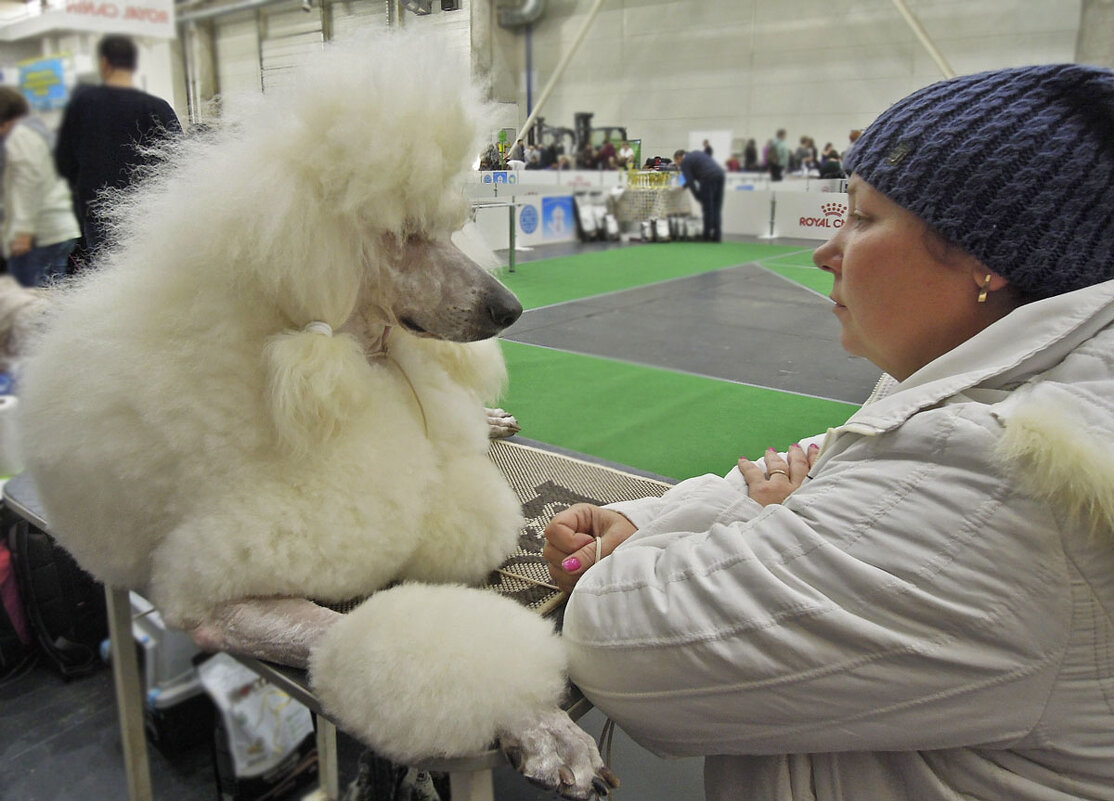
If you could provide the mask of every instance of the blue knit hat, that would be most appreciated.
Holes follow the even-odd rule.
[[[909,95],[879,116],[852,147],[845,167],[900,205],[916,214],[946,239],[958,245],[1025,292],[1041,298],[1056,295],[1114,278],[1114,71],[1077,64],[1057,64],[987,72],[940,82]]]

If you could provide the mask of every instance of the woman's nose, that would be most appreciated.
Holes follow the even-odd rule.
[[[813,261],[815,265],[821,269],[834,273],[838,270],[841,265],[841,253],[838,242],[839,234],[837,234],[818,247],[813,252]]]

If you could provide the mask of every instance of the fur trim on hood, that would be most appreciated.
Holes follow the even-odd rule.
[[[1100,430],[1088,424],[1087,415],[1078,403],[1061,392],[1061,398],[1030,398],[1017,404],[1014,410],[997,415],[1005,428],[995,453],[1008,472],[1016,477],[1027,492],[1049,503],[1056,511],[1090,527],[1095,532],[1114,530],[1114,447],[1110,447],[1109,429]]]

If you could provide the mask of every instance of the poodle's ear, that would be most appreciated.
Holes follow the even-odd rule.
[[[271,337],[266,344],[264,355],[269,406],[280,444],[294,456],[303,456],[336,437],[366,397],[365,382],[368,370],[367,362],[358,342],[349,335],[334,335],[310,330],[284,332]]]

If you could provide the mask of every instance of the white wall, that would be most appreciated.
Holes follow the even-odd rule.
[[[576,56],[541,112],[549,124],[571,126],[574,112],[595,111],[594,124],[626,124],[630,137],[643,139],[643,155],[668,154],[688,143],[690,130],[732,130],[736,139],[754,137],[760,146],[783,126],[794,146],[801,135],[812,135],[820,148],[829,140],[842,151],[850,128],[863,127],[895,100],[942,77],[941,72],[889,0],[607,0]],[[960,74],[1015,65],[1073,60],[1081,15],[1081,0],[909,0],[909,5],[954,70]],[[593,0],[547,0],[545,15],[532,26],[535,100],[591,9]],[[509,31],[494,25],[494,69],[510,71],[516,78],[515,97],[524,121],[526,113],[525,30]]]
[[[894,100],[941,77],[939,70],[889,0],[607,0],[575,57],[541,112],[550,124],[571,127],[575,111],[594,111],[596,124],[625,124],[631,137],[643,139],[643,155],[668,154],[689,144],[692,131],[731,131],[733,139],[756,138],[760,146],[783,126],[792,145],[804,134],[843,149],[849,129],[864,126]],[[1074,60],[1081,15],[1081,0],[907,0],[955,71],[962,73],[1020,64]],[[500,28],[495,1],[467,0],[460,11],[405,18],[408,27],[443,28],[457,59],[471,38],[474,64],[485,68],[496,99],[518,103],[518,123],[526,119],[526,30]],[[545,13],[532,27],[535,102],[580,28],[594,0],[547,0]],[[139,77],[148,91],[171,99],[182,120],[188,116],[176,60],[167,44],[144,43]],[[357,13],[385,25],[384,0],[337,0],[330,5],[339,16]],[[6,42],[0,53],[0,69],[43,52],[43,42]],[[221,52],[220,68],[227,80],[239,69],[249,70],[252,86],[258,81],[257,53],[254,46],[244,52],[249,64]],[[256,15],[214,19],[217,29],[241,26],[246,39],[258,42]],[[96,38],[58,36],[58,49],[90,52]],[[300,7],[294,0],[266,7],[261,19]],[[716,146],[716,158],[727,159],[729,149]],[[243,89],[231,79],[225,90]]]

